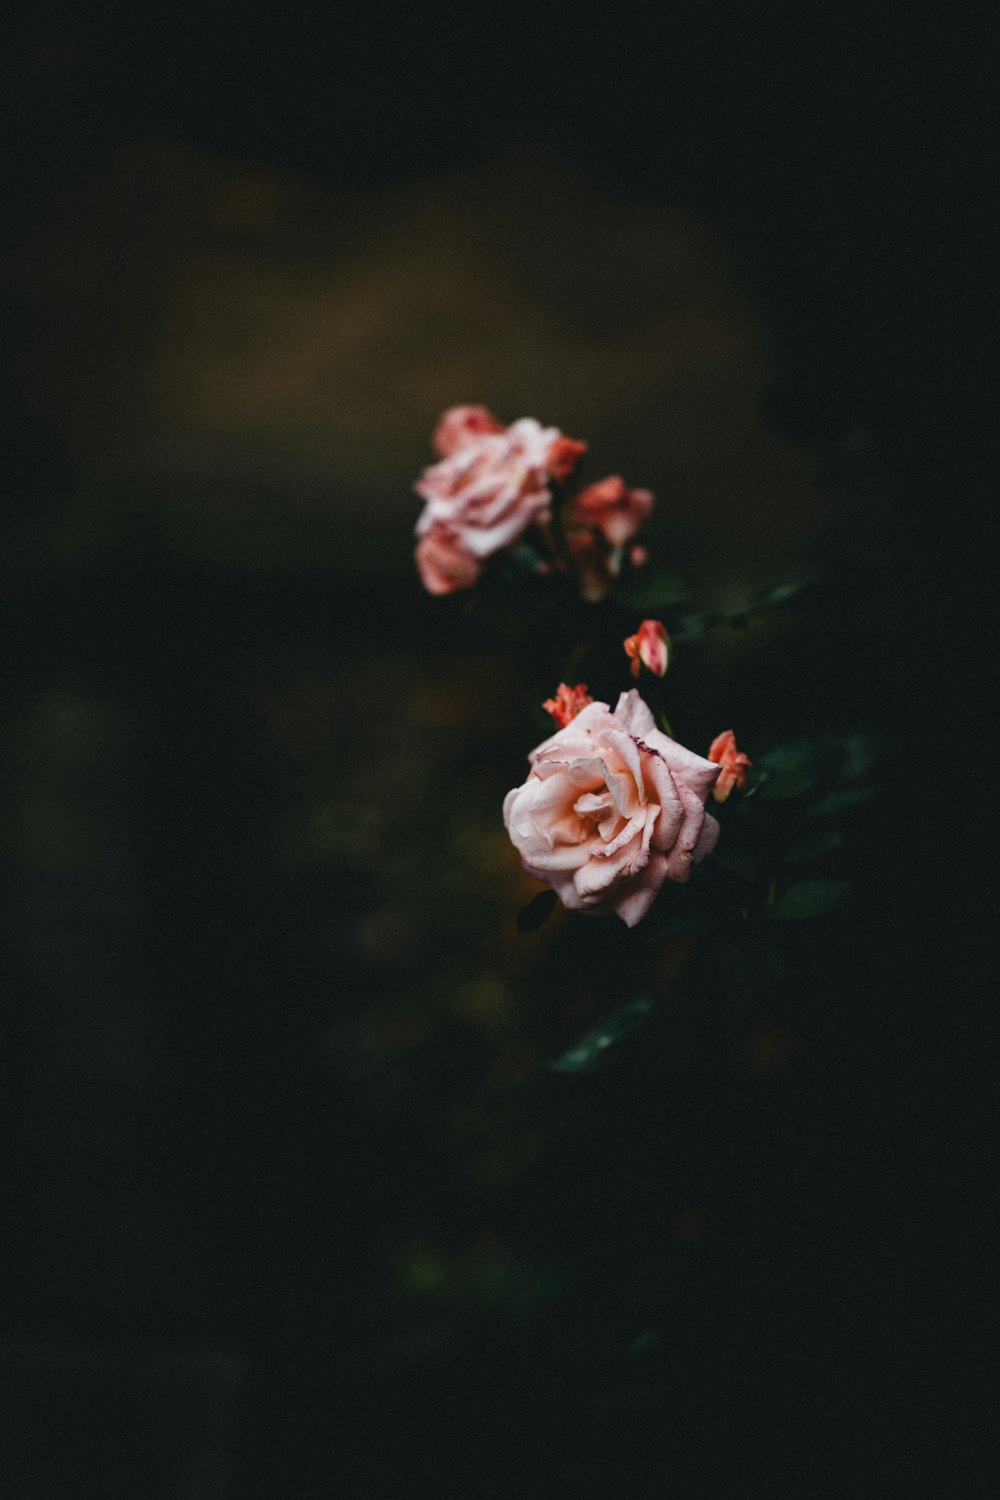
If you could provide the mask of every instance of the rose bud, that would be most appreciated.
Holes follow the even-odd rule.
[[[589,695],[586,683],[581,683],[573,687],[560,683],[553,698],[545,700],[542,706],[556,721],[560,728],[563,728],[593,701]]]
[[[719,803],[725,802],[734,788],[741,791],[745,790],[747,779],[747,771],[753,764],[744,752],[738,751],[735,734],[731,729],[723,732],[714,739],[708,753],[708,760],[721,766],[719,777],[713,789],[713,797]]]
[[[565,907],[591,913],[614,912],[631,928],[646,915],[665,881],[686,882],[694,865],[714,849],[720,825],[705,811],[705,802],[720,772],[715,765],[681,746],[657,728],[650,710],[634,689],[622,694],[613,714],[605,703],[593,702],[528,756],[531,766],[526,783],[508,793],[503,810],[505,825],[527,873],[552,886]]]
[[[642,622],[638,631],[623,642],[625,652],[631,659],[631,673],[638,678],[642,664],[651,672],[662,678],[667,671],[669,651],[669,639],[665,628],[659,620],[647,619]]]

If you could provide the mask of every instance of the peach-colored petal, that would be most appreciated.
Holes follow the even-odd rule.
[[[651,796],[660,807],[653,842],[658,851],[665,852],[673,847],[680,833],[684,820],[684,806],[674,780],[664,759],[657,751],[646,755],[646,773],[651,786]]]
[[[593,753],[594,736],[607,729],[617,727],[607,703],[591,702],[566,727],[544,741],[528,754],[529,761],[535,763],[546,759],[551,755],[562,759]]]
[[[713,817],[706,812],[701,834],[694,850],[694,861],[698,862],[712,852],[716,847],[721,831],[720,823]]]
[[[667,862],[661,854],[654,854],[643,872],[640,880],[623,883],[621,894],[614,899],[613,910],[629,927],[633,927],[647,915],[667,877]]]
[[[620,694],[613,716],[628,734],[647,740],[650,735],[658,733],[653,714],[636,689],[630,689]]]

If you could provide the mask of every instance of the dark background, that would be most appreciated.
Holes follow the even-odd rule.
[[[978,964],[976,849],[989,846],[990,789],[975,682],[990,530],[982,504],[990,211],[984,113],[991,50],[968,18],[796,7],[743,15],[702,7],[421,10],[172,6],[166,10],[15,6],[5,56],[4,318],[13,371],[3,398],[4,1124],[4,1494],[14,1497],[539,1494],[863,1495],[979,1492],[990,1424],[981,1363],[989,1192],[983,1037],[990,989]],[[410,564],[413,481],[439,408],[466,399],[539,416],[591,441],[595,476],[615,467],[660,495],[652,544],[714,604],[740,605],[766,584],[807,572],[820,583],[775,631],[711,640],[673,670],[672,716],[696,745],[733,720],[750,746],[813,730],[865,728],[888,744],[880,799],[852,838],[856,894],[847,914],[798,942],[783,982],[727,973],[725,952],[674,951],[651,981],[664,1001],[650,1045],[595,1082],[553,1076],[546,1063],[621,999],[625,934],[565,923],[519,940],[511,918],[529,894],[499,826],[499,804],[539,726],[524,705],[548,690],[558,656],[503,616],[422,597]]]

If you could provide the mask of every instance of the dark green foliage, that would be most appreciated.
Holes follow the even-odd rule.
[[[554,1071],[569,1073],[591,1072],[603,1066],[614,1046],[644,1026],[654,1008],[651,999],[637,998],[624,1006],[586,1034],[571,1048],[550,1064]]]
[[[781,744],[755,757],[755,769],[761,796],[770,800],[796,798],[843,781],[853,782],[870,773],[880,759],[881,747],[875,739],[858,731],[838,735],[819,735]],[[871,794],[870,789],[852,789],[839,804],[832,804],[831,810],[836,811]]]
[[[824,915],[840,903],[849,890],[849,883],[842,880],[817,880],[799,882],[787,888],[768,908],[769,916],[776,919],[799,920]]]
[[[627,608],[655,614],[662,609],[685,602],[690,596],[690,591],[682,579],[664,570],[648,569],[634,575],[627,582],[618,584],[613,591],[614,601]]]
[[[653,909],[638,929],[646,943],[654,944],[664,939],[687,936],[706,931],[731,919],[738,911],[745,892],[746,881],[755,879],[755,873],[748,861],[737,865],[712,858],[693,871],[690,880],[683,884],[666,883]]]
[[[766,799],[796,798],[814,790],[821,775],[826,757],[823,742],[819,739],[807,739],[777,746],[764,754],[756,756],[754,768],[759,780],[759,794]]]
[[[838,830],[824,828],[800,840],[789,848],[784,857],[787,862],[799,862],[817,858],[842,847],[843,841],[842,836]]]
[[[764,595],[759,608],[782,604],[802,593],[811,583],[811,579],[800,579],[775,586]]]
[[[867,800],[876,794],[878,788],[870,787],[864,787],[832,791],[819,800],[820,801],[805,809],[806,816],[815,818],[820,817],[834,816]]]

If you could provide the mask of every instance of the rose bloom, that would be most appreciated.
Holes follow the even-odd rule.
[[[525,417],[504,430],[470,434],[439,463],[426,469],[414,489],[427,502],[415,529],[419,538],[446,531],[454,542],[480,563],[497,551],[512,544],[530,525],[550,520],[552,499],[548,464],[553,448],[564,440],[558,428],[543,428],[536,420]]]
[[[630,541],[648,517],[653,507],[654,499],[652,491],[627,487],[620,475],[612,475],[581,490],[570,502],[570,524],[595,528],[600,531],[611,547],[620,548]]]
[[[628,488],[620,476],[612,475],[583,489],[568,502],[565,514],[568,547],[579,577],[583,597],[593,603],[602,599],[620,572],[625,549],[652,510],[655,498],[650,490]]]
[[[530,754],[531,770],[524,784],[508,793],[503,808],[505,825],[527,872],[553,886],[565,907],[596,913],[613,911],[632,927],[646,915],[665,881],[686,882],[692,867],[715,847],[720,827],[704,808],[720,768],[676,743],[656,727],[651,711],[634,689],[622,694],[613,714],[604,703],[592,703]]]
[[[748,769],[752,768],[752,763],[745,753],[738,750],[735,734],[731,729],[723,732],[714,739],[709,750],[709,760],[720,765],[720,774],[713,791],[713,797],[720,804],[725,802],[734,788],[743,791],[746,786]]]

